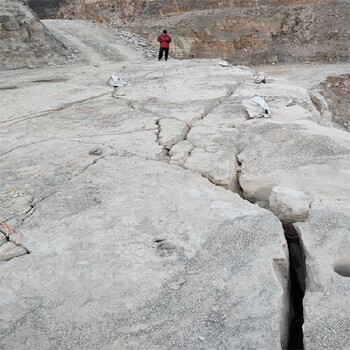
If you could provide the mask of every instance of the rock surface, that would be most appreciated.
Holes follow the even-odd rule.
[[[56,39],[52,36],[34,14],[29,9],[25,4],[18,0],[0,0],[0,68],[19,68],[41,64],[54,63],[61,63],[65,62],[66,48]]]
[[[69,27],[54,21],[48,23],[64,42],[80,52],[70,65],[37,69],[0,72],[1,123],[0,152],[0,219],[22,232],[20,246],[30,253],[0,263],[0,348],[7,349],[270,349],[286,348],[290,321],[289,274],[287,247],[281,221],[270,211],[259,207],[255,202],[288,217],[288,221],[305,220],[294,224],[300,233],[308,270],[304,303],[304,349],[346,349],[349,332],[349,285],[350,133],[338,128],[327,115],[318,111],[310,97],[321,81],[329,75],[350,74],[350,65],[277,67],[266,68],[267,84],[253,84],[254,71],[244,67],[221,67],[216,60],[150,61],[138,51],[118,45],[112,55],[97,44],[98,38],[110,36],[104,27],[72,21]],[[271,119],[247,120],[241,100],[261,95],[271,106]],[[104,83],[113,72],[129,84],[115,91]]]

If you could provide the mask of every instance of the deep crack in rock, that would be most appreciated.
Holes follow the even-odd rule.
[[[289,328],[288,343],[287,350],[300,350],[304,349],[303,338],[303,327],[304,319],[303,300],[306,288],[306,273],[305,256],[299,235],[293,225],[289,224],[290,225],[283,225],[285,235],[288,245],[290,269],[289,275],[290,307]]]

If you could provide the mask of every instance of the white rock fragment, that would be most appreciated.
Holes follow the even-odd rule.
[[[110,85],[116,87],[122,87],[127,85],[120,77],[113,73],[113,74],[110,75],[106,82],[107,85]]]
[[[229,67],[230,65],[227,61],[223,60],[222,60],[218,62],[219,65],[223,67]]]
[[[89,150],[89,155],[101,155],[102,153],[102,152],[101,148],[97,147],[93,147],[93,148]]]
[[[264,74],[260,73],[261,74],[255,74],[253,77],[253,82],[259,84],[261,83],[266,84],[266,78]]]
[[[262,97],[256,96],[254,98],[248,99],[243,100],[242,103],[243,106],[246,110],[250,119],[259,118],[263,118],[270,117],[271,115],[269,107],[267,103]]]
[[[269,198],[270,207],[274,214],[282,221],[288,223],[298,222],[303,221],[307,218],[310,204],[311,200],[304,192],[297,190],[280,186],[275,186],[272,190],[271,194]]]

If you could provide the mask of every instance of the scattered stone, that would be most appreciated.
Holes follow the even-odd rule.
[[[95,147],[89,150],[89,155],[101,155],[102,153],[102,149],[99,147]]]

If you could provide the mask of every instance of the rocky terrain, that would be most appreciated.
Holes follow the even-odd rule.
[[[65,58],[69,54],[64,46],[54,37],[49,33],[39,20],[35,14],[34,15],[24,3],[16,0],[0,0],[0,68],[16,68],[36,65],[50,62],[63,63]]]
[[[266,84],[253,83],[254,70],[240,66],[224,65],[218,60],[171,60],[164,62],[153,61],[154,52],[139,36],[95,24],[78,21],[47,20],[43,25],[74,54],[66,65],[1,71],[0,185],[0,349],[301,349],[348,349],[349,319],[350,174],[350,134],[335,124],[331,101],[320,86],[346,88],[346,79],[333,83],[334,76],[348,77],[350,65],[265,66]],[[271,111],[271,118],[249,120],[241,101],[258,95],[266,99]],[[105,83],[112,72],[122,78],[127,86],[115,88]]]
[[[335,122],[346,129],[350,130],[350,112],[349,114],[350,107],[350,76],[347,74],[343,75],[337,76],[331,76],[327,78],[327,80],[321,83],[318,89],[325,99],[328,108],[323,108],[315,99],[315,103],[318,109],[319,108],[321,113],[327,113],[327,110],[331,112],[332,117]]]
[[[65,0],[61,4],[58,17],[69,19],[85,19],[108,23],[122,27],[132,27],[134,31],[156,45],[155,40],[161,29],[167,28],[173,37],[172,56],[179,58],[216,58],[220,57],[236,64],[254,65],[267,63],[288,62],[331,62],[348,60],[350,56],[350,36],[348,20],[350,16],[350,3],[346,0],[325,1],[321,0],[260,0],[253,1],[229,0],[217,2],[212,0],[200,1],[172,1],[168,0],[154,1],[150,0],[138,1],[122,0],[117,2],[113,0],[94,1],[78,0],[69,1]]]

